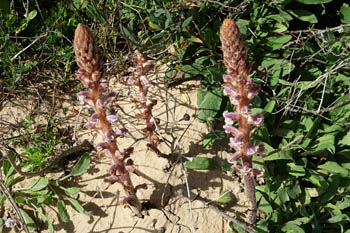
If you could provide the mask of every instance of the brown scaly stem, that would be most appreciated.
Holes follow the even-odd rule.
[[[232,168],[242,173],[248,204],[246,220],[250,226],[254,226],[256,222],[257,204],[255,194],[255,180],[254,176],[261,176],[264,172],[259,169],[253,169],[252,164],[252,155],[256,154],[260,154],[264,152],[264,148],[263,144],[256,146],[252,145],[250,141],[250,136],[253,129],[262,125],[262,116],[258,115],[252,116],[248,106],[250,102],[258,92],[258,88],[248,76],[250,72],[250,66],[246,59],[247,52],[242,41],[237,25],[231,19],[225,19],[220,30],[220,37],[224,58],[224,63],[227,69],[227,73],[224,77],[224,94],[228,96],[231,102],[235,108],[235,112],[224,112],[225,123],[224,128],[226,133],[232,136],[229,145],[236,153],[229,153],[228,161],[232,164]],[[239,130],[233,126],[234,121],[239,123]],[[241,165],[236,164],[241,157]]]
[[[83,25],[79,24],[75,32],[74,45],[77,65],[81,68],[76,72],[76,76],[89,91],[83,91],[78,93],[78,97],[84,104],[93,109],[94,112],[84,127],[90,128],[95,130],[103,135],[103,141],[95,146],[101,150],[97,153],[106,155],[112,159],[112,165],[108,172],[110,176],[104,180],[111,184],[116,183],[120,183],[125,190],[126,196],[123,202],[126,206],[130,207],[138,217],[143,217],[141,210],[142,206],[136,195],[137,189],[146,187],[142,185],[134,187],[130,177],[130,173],[136,171],[133,167],[133,161],[129,158],[134,148],[129,148],[122,152],[118,149],[117,140],[118,137],[123,137],[127,130],[123,129],[113,130],[111,123],[117,120],[117,116],[114,109],[110,107],[107,114],[107,104],[117,95],[113,92],[103,96],[103,92],[108,88],[108,82],[102,82],[100,81],[103,76],[103,67],[99,60],[98,51],[92,33],[89,28]]]
[[[144,134],[148,136],[148,142],[147,147],[152,151],[158,155],[159,157],[163,155],[157,147],[161,141],[158,137],[154,132],[156,128],[155,124],[159,124],[159,118],[154,118],[155,122],[151,122],[152,116],[152,111],[153,107],[157,104],[157,100],[147,97],[148,91],[155,84],[147,79],[146,75],[154,66],[151,60],[147,60],[146,56],[140,52],[136,50],[135,53],[136,55],[134,59],[134,63],[136,64],[136,68],[129,68],[135,75],[130,81],[134,86],[136,86],[139,94],[137,97],[133,98],[133,102],[139,102],[144,110],[143,114],[137,114],[137,117],[144,119],[147,127],[143,130]]]

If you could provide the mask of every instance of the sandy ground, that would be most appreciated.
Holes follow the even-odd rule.
[[[234,193],[235,200],[230,207],[222,211],[234,217],[236,212],[244,211],[244,196],[241,186],[233,175],[219,170],[203,171],[184,169],[182,165],[186,158],[199,156],[213,158],[219,164],[222,159],[226,158],[225,147],[218,145],[212,150],[204,150],[202,144],[202,138],[208,131],[206,125],[195,120],[197,97],[196,91],[200,82],[189,82],[178,87],[168,90],[161,85],[151,91],[153,97],[158,99],[158,103],[154,108],[154,116],[161,119],[157,132],[164,139],[159,148],[164,154],[173,154],[167,159],[158,157],[153,153],[146,150],[146,141],[140,131],[145,127],[142,119],[136,118],[134,114],[142,112],[139,106],[130,102],[130,98],[135,92],[134,87],[117,84],[116,79],[111,79],[112,88],[119,94],[113,105],[118,109],[119,121],[115,124],[115,128],[124,127],[129,128],[129,134],[124,138],[119,140],[118,144],[121,149],[132,146],[136,149],[131,156],[140,176],[133,174],[132,179],[135,185],[146,183],[148,189],[138,191],[138,196],[149,208],[143,219],[134,216],[131,210],[120,205],[119,201],[123,199],[124,193],[120,185],[115,184],[107,188],[107,184],[103,180],[110,165],[108,158],[96,159],[95,152],[91,152],[92,162],[88,172],[67,182],[67,187],[73,184],[80,186],[81,192],[74,197],[82,203],[87,210],[92,211],[92,216],[87,216],[76,212],[69,206],[68,210],[71,220],[67,223],[62,223],[58,218],[55,208],[49,206],[45,208],[47,215],[52,221],[56,232],[115,232],[119,233],[138,232],[166,233],[175,232],[219,233],[228,231],[228,222],[215,212],[207,207],[199,198],[204,199],[214,205],[222,190],[227,189]],[[73,95],[55,100],[55,108],[58,114],[65,107],[68,111],[64,117],[66,125],[70,125],[71,136],[75,136],[80,141],[87,138],[90,142],[99,143],[99,138],[95,132],[80,129],[90,113],[84,108],[79,115],[81,104],[72,102]],[[28,113],[40,113],[40,107],[43,111],[53,105],[52,99],[48,99],[47,106],[43,103],[38,107],[36,102],[18,98],[4,103],[0,112],[1,120],[7,124],[12,123],[16,124],[25,118]],[[39,227],[38,232],[49,232],[46,226],[33,216]],[[14,215],[10,205],[5,201],[7,212],[1,211],[2,215]],[[38,114],[33,118],[35,122],[45,122],[45,117]],[[181,120],[186,112],[192,118],[188,121]],[[20,125],[9,130],[14,134],[20,130]],[[4,228],[4,232],[19,232],[14,229],[10,231]],[[17,185],[25,185],[26,179],[23,184]]]

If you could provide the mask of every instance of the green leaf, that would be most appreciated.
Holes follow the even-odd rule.
[[[281,202],[284,203],[290,200],[287,192],[285,189],[279,189],[278,192],[278,196]]]
[[[72,169],[72,170],[70,174],[72,176],[78,176],[86,172],[88,169],[90,165],[90,157],[88,153],[84,153],[81,157],[77,163]]]
[[[288,61],[289,60],[281,59],[267,58],[263,60],[261,65],[268,70],[269,73],[271,73],[271,78],[270,82],[271,86],[276,86],[278,83],[280,78],[284,77],[292,71],[293,71],[295,67],[296,66]]]
[[[231,229],[231,230],[227,232],[231,233],[246,233],[246,231],[240,226],[231,221],[229,224],[229,225]]]
[[[193,158],[188,158],[191,160],[184,162],[184,166],[189,169],[200,170],[208,170],[215,169],[215,167],[216,167],[214,163],[211,159],[202,157],[197,157]]]
[[[272,50],[276,50],[280,48],[286,43],[292,39],[292,36],[290,35],[283,35],[285,36],[268,37],[267,40],[266,46],[272,49]]]
[[[183,28],[181,29],[185,29],[190,23],[191,22],[193,17],[191,16],[189,17],[183,22],[181,27]]]
[[[43,189],[46,188],[49,183],[49,179],[46,177],[42,177],[38,179],[33,181],[32,183],[28,185],[27,190],[35,192]]]
[[[37,11],[35,10],[33,10],[27,15],[26,19],[29,21],[35,18],[37,14]]]
[[[215,130],[214,132],[210,132],[203,137],[203,147],[206,149],[208,149],[213,146],[213,144],[217,141],[221,140],[225,138],[225,132],[222,130]]]
[[[294,233],[305,233],[303,229],[297,225],[296,224],[287,223],[282,227],[281,231],[283,232]]]
[[[66,208],[66,206],[63,200],[59,200],[57,203],[57,207],[58,211],[60,217],[63,222],[68,222],[70,218]]]
[[[135,37],[127,28],[122,25],[120,25],[121,28],[123,32],[127,39],[128,39],[135,44],[139,44],[138,43]]]
[[[339,214],[341,215],[337,215],[330,218],[328,220],[329,223],[336,223],[345,221],[349,221],[350,219],[348,215],[344,214]]]
[[[53,226],[51,222],[48,218],[43,212],[42,208],[40,206],[38,209],[37,207],[38,214],[39,212],[40,217],[44,222],[45,223],[46,223],[50,232],[53,233],[54,231],[54,230]]]
[[[160,26],[155,23],[154,23],[151,21],[148,22],[148,23],[151,28],[158,31],[161,31],[162,29]]]
[[[217,201],[220,205],[224,206],[228,204],[233,201],[233,195],[231,191],[229,190],[223,190],[220,194],[220,196]]]
[[[92,215],[92,211],[86,211],[83,206],[81,206],[79,202],[77,200],[73,199],[69,199],[69,201],[74,209],[79,213],[86,214],[84,215],[90,216]]]
[[[289,174],[296,177],[301,177],[305,176],[305,170],[303,166],[297,165],[294,163],[288,163],[287,165],[290,167]]]
[[[340,145],[350,146],[350,130],[339,142]]]
[[[20,211],[22,216],[23,216],[24,221],[30,231],[34,231],[38,228],[37,227],[34,221],[23,209],[19,208],[19,212]]]
[[[323,205],[330,201],[334,196],[337,193],[340,182],[340,177],[336,175],[333,175],[328,178],[327,182],[330,184],[327,190],[322,195],[319,200],[321,206],[322,205]]]
[[[333,161],[327,161],[326,163],[318,166],[318,168],[327,170],[328,171],[331,173],[336,174],[338,174],[343,177],[348,177],[349,175],[349,170],[346,169],[339,165],[337,162]]]
[[[67,195],[73,195],[79,192],[80,190],[80,188],[78,187],[73,187],[67,188],[61,187],[64,191],[66,194]]]
[[[299,2],[305,4],[321,4],[328,3],[334,0],[296,0]]]
[[[201,121],[207,121],[207,119],[211,117],[212,119],[217,114],[220,109],[220,108],[222,101],[222,89],[218,88],[214,90],[209,91],[205,91],[200,88],[198,90],[198,119]]]
[[[264,109],[265,112],[271,113],[273,110],[275,106],[276,101],[274,100],[270,100],[266,105]]]
[[[347,24],[350,23],[350,6],[348,4],[344,3],[340,9],[339,13],[340,15],[340,19],[343,24]]]
[[[317,23],[318,21],[315,15],[312,13],[306,10],[300,9],[295,9],[293,10],[289,10],[288,12],[292,14],[294,16],[302,21],[313,23]]]

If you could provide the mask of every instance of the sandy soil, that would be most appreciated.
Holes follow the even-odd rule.
[[[129,99],[135,92],[134,87],[117,84],[116,79],[111,79],[112,87],[119,95],[114,103],[120,117],[119,121],[115,124],[115,128],[122,127],[128,128],[130,133],[118,142],[121,149],[131,146],[135,148],[132,158],[140,176],[133,174],[132,179],[135,185],[146,183],[148,190],[139,190],[138,195],[148,208],[147,215],[142,219],[132,215],[131,210],[120,205],[119,201],[123,199],[124,193],[120,185],[116,184],[109,187],[103,180],[110,165],[108,158],[97,159],[94,152],[90,153],[93,159],[89,171],[80,177],[75,178],[67,182],[67,187],[73,184],[81,187],[81,192],[75,196],[84,206],[88,210],[92,211],[92,217],[77,213],[71,207],[67,208],[72,221],[63,224],[58,218],[55,208],[49,207],[45,208],[47,215],[53,222],[55,232],[118,232],[140,232],[165,233],[175,232],[184,233],[188,232],[207,233],[225,232],[229,229],[228,222],[215,212],[207,207],[201,200],[203,199],[215,205],[221,191],[228,188],[234,194],[235,202],[223,211],[235,217],[235,212],[244,211],[244,195],[241,187],[236,178],[230,174],[218,170],[206,171],[196,171],[183,168],[182,162],[186,161],[186,157],[206,157],[213,158],[219,164],[222,159],[226,158],[225,147],[217,145],[212,150],[204,150],[202,144],[202,138],[208,131],[206,125],[195,120],[196,112],[196,91],[200,82],[191,82],[169,90],[160,85],[152,90],[152,95],[159,100],[154,109],[154,115],[162,120],[156,132],[165,140],[159,148],[163,153],[171,155],[168,159],[158,157],[150,151],[146,151],[146,141],[140,131],[145,127],[143,120],[135,117],[135,113],[141,113],[140,107],[135,104],[130,103]],[[61,114],[64,107],[69,111],[63,117],[70,130],[70,138],[75,134],[78,140],[88,139],[92,142],[99,143],[99,138],[95,132],[80,129],[89,116],[89,110],[84,109],[78,114],[82,104],[71,101],[74,97],[68,95],[63,98],[56,99],[54,108]],[[38,107],[34,97],[33,101],[21,99],[12,100],[4,103],[0,112],[1,120],[18,125],[11,130],[13,134],[20,133],[19,122],[25,118],[29,112],[40,113],[40,108],[44,109],[53,104],[52,99],[47,99],[47,107],[44,103]],[[2,211],[1,214],[14,215],[10,205],[6,203],[7,212]],[[41,228],[38,232],[49,232],[44,224],[35,219]],[[45,118],[37,113],[34,122],[45,122]],[[186,112],[192,118],[188,121],[181,120]],[[61,128],[68,128],[62,124]],[[3,232],[9,232],[8,228]]]

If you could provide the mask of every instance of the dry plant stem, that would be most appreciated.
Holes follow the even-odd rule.
[[[153,107],[157,104],[157,100],[149,98],[147,95],[150,88],[154,87],[154,83],[148,80],[146,76],[147,74],[154,66],[151,60],[148,60],[146,56],[140,52],[136,50],[135,53],[136,55],[134,59],[134,63],[136,64],[136,68],[129,68],[135,75],[134,79],[129,79],[135,87],[136,85],[139,95],[132,100],[135,102],[139,102],[144,110],[143,114],[139,114],[136,116],[145,120],[146,128],[142,131],[148,136],[148,142],[147,147],[159,156],[163,155],[157,147],[160,142],[160,140],[153,131],[157,128],[155,124],[159,124],[159,118],[153,118],[155,122],[152,122],[152,111]]]
[[[230,19],[225,19],[220,30],[220,37],[224,58],[224,63],[227,69],[227,73],[224,77],[224,94],[229,97],[230,101],[235,108],[235,112],[224,112],[225,124],[224,128],[226,133],[235,136],[230,138],[229,146],[235,150],[235,154],[230,154],[228,160],[232,164],[232,168],[241,172],[246,190],[245,190],[248,202],[248,209],[246,219],[247,223],[251,226],[255,225],[257,209],[257,204],[255,194],[255,180],[254,175],[258,176],[262,175],[262,170],[252,168],[252,154],[261,154],[264,150],[263,145],[253,146],[250,142],[250,136],[252,129],[262,124],[262,116],[258,115],[252,116],[248,106],[250,102],[258,92],[258,88],[248,76],[250,71],[250,66],[246,60],[246,56],[247,52],[242,41],[237,25]],[[233,126],[234,121],[239,124],[239,130]],[[236,164],[238,159],[241,159],[241,165]]]
[[[83,91],[78,94],[78,98],[86,105],[94,110],[89,122],[85,124],[86,128],[94,129],[103,135],[104,141],[95,146],[102,150],[98,154],[104,154],[112,159],[112,165],[109,171],[109,176],[104,180],[111,184],[116,183],[120,183],[124,188],[126,195],[124,202],[128,207],[130,207],[137,216],[142,217],[141,208],[141,204],[136,195],[137,188],[134,187],[130,178],[130,172],[136,170],[132,167],[133,163],[129,158],[134,148],[129,148],[123,152],[120,151],[117,144],[117,138],[123,136],[128,131],[125,129],[113,130],[111,123],[117,120],[117,116],[114,109],[110,107],[108,115],[106,109],[108,104],[116,94],[112,92],[103,96],[102,93],[108,86],[108,82],[99,82],[103,75],[103,67],[99,62],[98,52],[95,43],[92,33],[89,28],[83,25],[79,24],[75,32],[74,44],[74,48],[76,56],[76,62],[80,68],[76,74],[77,77],[89,91]]]

